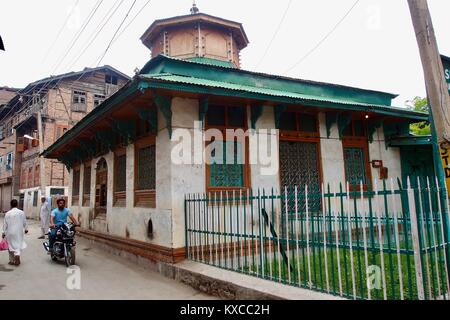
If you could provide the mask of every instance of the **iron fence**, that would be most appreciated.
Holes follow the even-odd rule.
[[[373,186],[322,185],[320,192],[310,192],[307,187],[286,187],[282,189],[238,191],[187,195],[185,202],[187,258],[192,260],[218,267],[278,282],[353,299],[386,300],[449,299],[449,204],[446,189],[439,187],[436,179],[424,178],[408,179],[403,187],[401,181],[384,181]]]

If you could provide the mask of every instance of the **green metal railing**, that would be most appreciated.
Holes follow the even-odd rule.
[[[309,193],[308,187],[286,187],[278,192],[273,189],[242,192],[221,192],[209,194],[188,194],[185,201],[187,258],[192,260],[269,280],[353,299],[386,300],[449,299],[449,219],[447,191],[438,187],[435,180],[423,179],[408,180],[404,187],[399,181],[395,189],[393,180],[361,190],[365,187],[351,188],[347,185],[323,185],[321,193]]]

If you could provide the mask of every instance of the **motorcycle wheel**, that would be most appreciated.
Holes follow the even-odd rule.
[[[67,255],[65,257],[65,263],[67,267],[69,267],[76,264],[75,263],[76,257],[75,248],[71,248],[71,250],[67,252]]]

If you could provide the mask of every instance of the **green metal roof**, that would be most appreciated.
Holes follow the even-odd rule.
[[[186,87],[163,87],[169,89],[173,89],[184,90],[194,92],[200,92],[198,87],[217,88],[234,92],[230,96],[246,98],[259,98],[263,100],[273,100],[276,102],[288,102],[290,101],[272,99],[269,97],[284,98],[292,99],[291,103],[300,102],[314,106],[325,106],[343,109],[358,111],[376,112],[384,114],[394,115],[423,120],[428,120],[428,115],[424,113],[420,113],[403,108],[396,107],[354,102],[350,100],[343,99],[329,98],[304,94],[283,90],[279,90],[261,87],[257,87],[243,84],[238,84],[220,81],[170,74],[146,74],[139,77],[150,82],[154,81],[161,82],[166,82],[174,84],[182,84],[191,86],[192,90]],[[242,93],[249,93],[254,95],[249,96]],[[154,88],[159,86],[150,86]]]
[[[224,65],[212,64],[205,60],[186,61],[162,56],[158,56],[145,65],[140,74],[80,121],[70,130],[51,146],[43,152],[43,156],[49,156],[54,151],[73,139],[86,128],[100,118],[107,112],[117,107],[132,95],[141,90],[150,89],[167,89],[175,91],[219,96],[240,97],[244,99],[252,99],[279,104],[293,104],[334,109],[339,110],[370,112],[401,118],[409,122],[416,122],[429,120],[427,114],[390,106],[391,100],[397,96],[387,93],[336,85],[262,74],[234,68]]]
[[[192,57],[194,58],[190,58],[186,59],[186,61],[193,62],[200,64],[215,66],[229,68],[237,69],[236,65],[233,63],[228,61],[224,61],[210,58],[202,57]]]
[[[142,69],[140,74],[159,74],[166,73],[226,82],[231,83],[293,92],[311,95],[320,97],[346,99],[356,102],[390,106],[393,100],[397,95],[389,93],[352,87],[337,84],[320,82],[262,73],[233,68],[225,66],[206,64],[204,60],[184,60],[176,58],[159,55],[147,63]]]

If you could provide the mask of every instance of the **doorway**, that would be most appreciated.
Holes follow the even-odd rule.
[[[108,169],[106,160],[103,158],[98,161],[96,168],[96,178],[95,201],[95,218],[105,218],[107,213],[107,198],[108,192],[107,188],[108,176]]]

